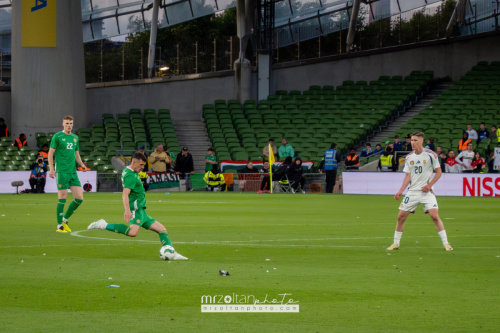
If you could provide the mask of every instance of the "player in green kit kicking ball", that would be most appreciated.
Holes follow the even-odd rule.
[[[73,123],[73,119],[70,115],[63,118],[63,131],[56,133],[52,138],[48,155],[49,167],[49,178],[56,178],[58,193],[57,216],[57,227],[56,232],[61,232],[66,233],[71,231],[68,225],[68,220],[83,201],[83,193],[81,184],[77,175],[76,162],[82,167],[85,173],[86,168],[81,159],[79,152],[79,141],[78,136],[72,133]],[[65,213],[63,213],[69,188],[72,192],[74,199],[68,207]],[[55,159],[55,168],[54,165],[54,157]]]
[[[163,246],[168,245],[172,246],[171,240],[169,239],[166,228],[160,223],[146,213],[146,206],[145,191],[138,173],[142,171],[147,162],[146,156],[140,152],[137,152],[133,155],[131,164],[123,170],[121,178],[123,187],[122,197],[123,205],[125,210],[124,217],[125,222],[129,224],[128,226],[124,224],[111,224],[102,219],[92,223],[88,226],[88,230],[99,229],[111,231],[132,237],[136,237],[141,227],[151,230],[158,233]],[[175,251],[172,260],[186,260],[188,259]]]

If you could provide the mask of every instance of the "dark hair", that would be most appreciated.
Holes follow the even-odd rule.
[[[333,142],[330,147],[330,149],[335,149],[337,146],[337,144]]]
[[[208,151],[214,151],[214,148],[210,147],[209,149],[208,147]]]
[[[274,142],[274,140],[273,139],[269,139],[268,142],[270,141]]]
[[[429,139],[427,139],[431,142],[429,143],[434,143],[434,138],[433,137],[429,137]]]
[[[132,155],[132,159],[140,160],[144,162],[147,162],[147,158],[143,153],[139,152],[135,152],[133,156]]]
[[[400,137],[397,135],[395,135],[394,138],[397,139]]]
[[[0,116],[0,122],[5,122],[4,118],[1,118]]]
[[[370,143],[366,143],[366,146],[370,146],[371,148],[371,144]]]

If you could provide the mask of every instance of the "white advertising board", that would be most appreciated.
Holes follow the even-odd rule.
[[[24,185],[19,187],[19,191],[30,188],[29,181],[31,171],[2,171],[0,174],[0,193],[16,193],[16,188],[10,184],[14,181],[23,181]],[[97,192],[97,171],[86,171],[88,172],[79,171],[78,176],[80,180],[82,186],[89,182],[92,188],[90,192]],[[57,187],[55,179],[49,178],[47,173],[45,192],[48,193],[57,193]]]
[[[500,197],[500,174],[487,174],[443,173],[440,179],[434,186],[434,193],[439,196],[495,196]],[[399,172],[342,172],[344,194],[370,194],[393,195],[399,190],[402,184],[405,173]]]

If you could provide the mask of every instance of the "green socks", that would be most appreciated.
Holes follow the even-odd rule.
[[[168,245],[172,245],[171,241],[168,236],[166,229],[165,231],[163,231],[159,232],[159,236],[162,244],[163,246]]]
[[[127,235],[128,235],[130,229],[127,225],[123,224],[110,224],[108,223],[106,227],[106,230],[111,231],[122,234]]]
[[[84,201],[79,199],[74,199],[70,204],[64,215],[64,219],[68,220],[71,216],[81,204]],[[65,199],[64,201],[66,201]],[[59,206],[58,207],[59,209]]]
[[[63,216],[64,208],[66,201],[66,199],[58,199],[57,210],[57,224],[60,225],[62,224],[62,220]]]

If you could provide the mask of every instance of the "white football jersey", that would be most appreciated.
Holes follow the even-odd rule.
[[[414,151],[406,156],[405,161],[405,165],[403,171],[411,174],[411,179],[409,187],[409,191],[421,191],[422,187],[428,184],[432,179],[434,175],[434,170],[441,167],[437,156],[432,150],[428,149],[424,149],[421,154],[416,154]]]

